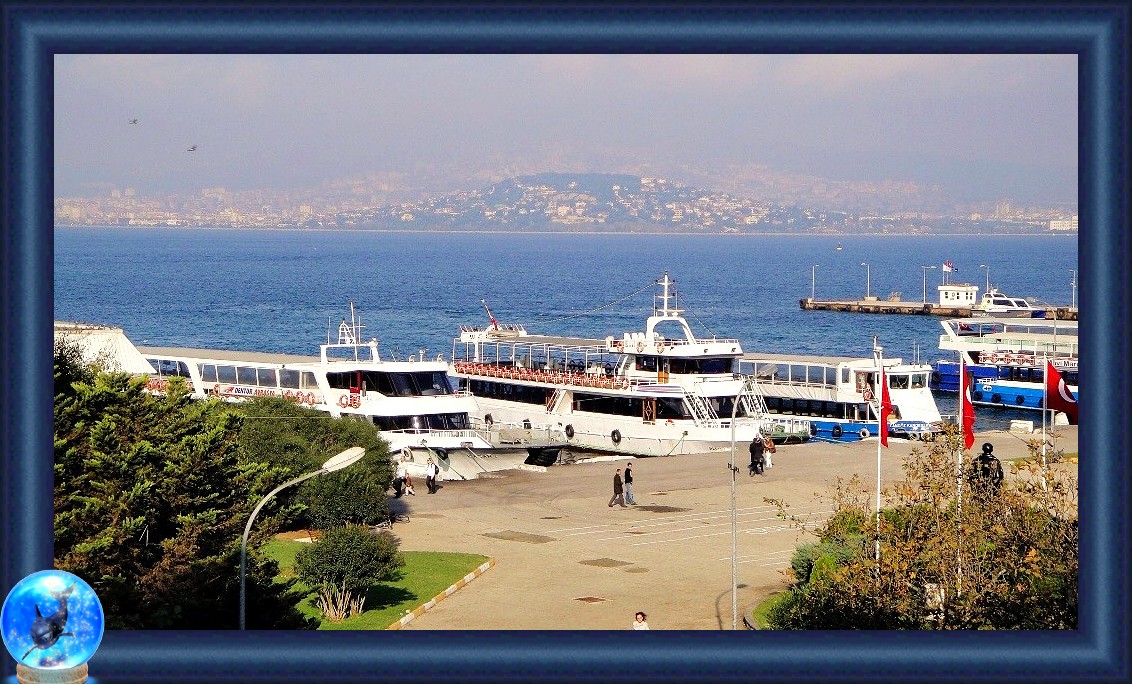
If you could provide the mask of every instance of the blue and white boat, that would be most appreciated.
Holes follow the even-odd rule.
[[[748,354],[740,360],[740,371],[752,376],[771,416],[803,416],[810,424],[812,439],[849,442],[878,436],[878,382],[880,368],[875,358],[824,357],[771,354]],[[906,364],[899,358],[882,359],[893,410],[889,420],[889,434],[910,439],[929,440],[942,429],[942,418],[928,385],[932,367],[927,364]]]
[[[935,362],[930,385],[932,389],[947,392],[959,392],[959,359],[962,354],[973,377],[972,402],[978,405],[1038,410],[1043,407],[1046,360],[1057,369],[1075,398],[1078,390],[1078,322],[1038,319],[1004,318],[967,318],[941,321],[945,332],[940,338],[939,350],[955,352],[952,358]]]

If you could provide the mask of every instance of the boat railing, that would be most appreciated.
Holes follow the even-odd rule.
[[[455,372],[475,376],[549,384],[610,389],[624,389],[630,386],[629,379],[622,377],[611,377],[607,375],[596,375],[573,371],[532,369],[511,365],[458,361],[452,364]]]
[[[962,348],[978,351],[985,349],[989,351],[1002,351],[1008,349],[1013,351],[1036,355],[1044,354],[1049,356],[1070,357],[1078,357],[1079,349],[1079,343],[1075,341],[1035,340],[1031,338],[1013,338],[999,335],[992,338],[982,338],[974,339],[967,337],[960,340],[944,334],[940,339],[940,349],[955,349],[961,344]],[[1071,338],[1076,340],[1076,335]]]
[[[390,434],[403,435],[420,435],[431,436],[439,438],[457,438],[461,439],[472,438],[478,438],[488,442],[487,431],[474,428],[458,429],[409,428],[402,429],[382,430],[381,432]]]

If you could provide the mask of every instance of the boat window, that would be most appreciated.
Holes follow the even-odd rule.
[[[850,369],[847,367],[841,367],[841,377],[840,384],[848,384],[850,381]]]
[[[201,364],[201,374],[203,382],[212,383],[217,382],[217,372],[215,364]]]
[[[301,375],[301,389],[318,389],[317,382],[313,373],[305,371]]]
[[[901,374],[902,375],[889,375],[889,386],[893,389],[909,389],[909,376]]]
[[[657,358],[653,356],[642,356],[638,355],[636,358],[636,364],[635,366],[636,370],[649,371],[657,371]]]
[[[276,369],[272,368],[259,368],[257,371],[257,384],[262,387],[277,387],[278,385]]]
[[[389,378],[393,386],[393,390],[392,394],[396,396],[411,396],[415,394],[410,374],[404,373],[390,373]]]
[[[928,373],[913,373],[911,376],[911,388],[918,389],[927,387]]]
[[[686,410],[682,400],[673,398],[657,398],[657,419],[660,420],[686,418],[690,417]],[[730,411],[728,407],[728,416]]]
[[[419,394],[425,396],[451,394],[452,390],[445,372],[441,371],[433,372],[419,372],[411,374],[419,390]]]
[[[217,369],[219,382],[230,383],[236,383],[237,378],[236,373],[236,368],[233,366],[218,366]]]
[[[284,368],[279,370],[279,385],[284,388],[299,389],[299,371]]]
[[[256,378],[256,369],[253,367],[237,367],[237,371],[238,383],[244,385],[255,385],[257,381]]]
[[[331,389],[350,389],[354,374],[350,372],[327,372],[326,379],[328,384]]]

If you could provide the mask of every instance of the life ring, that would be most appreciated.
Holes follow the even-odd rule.
[[[997,404],[1002,403],[1002,398],[1001,394],[997,393],[994,393],[991,398],[991,402]]]
[[[835,424],[832,429],[832,435],[834,439],[840,439],[843,434],[843,427],[839,424]]]
[[[338,406],[344,408],[349,405],[350,399],[348,395],[342,394],[344,395],[340,395],[337,401]]]
[[[490,428],[493,424],[494,423],[492,415],[489,413],[484,415],[484,420],[485,424]]]
[[[361,399],[360,395],[355,394],[351,394],[350,399],[350,406],[353,408],[359,408],[361,403]]]
[[[866,401],[871,401],[873,398],[873,394],[870,389],[866,388],[863,392],[863,399]]]
[[[620,444],[622,437],[620,431],[616,429],[614,429],[611,434],[611,438],[612,442],[616,445]]]
[[[221,396],[220,388],[220,384],[215,384],[213,388],[213,392],[214,396]]]
[[[644,351],[645,347],[644,343],[639,341],[636,346],[636,351],[639,353]]]
[[[575,435],[575,431],[572,424],[567,424],[565,428],[565,434],[568,439],[572,439]]]
[[[1025,404],[1025,397],[1022,395],[1017,395],[1016,398],[1016,404],[1020,406]]]
[[[870,434],[867,428],[861,428],[858,434],[861,440],[862,439],[863,440],[869,437]]]

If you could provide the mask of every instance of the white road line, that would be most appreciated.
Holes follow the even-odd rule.
[[[626,534],[641,528],[668,526],[669,530],[664,531],[679,531],[687,529],[693,529],[693,527],[677,528],[672,528],[674,524],[683,523],[700,522],[730,518],[730,511],[718,515],[712,514],[701,514],[699,517],[643,523],[639,521],[627,521],[613,525],[597,526],[587,531],[581,532],[575,532],[560,536],[581,536],[601,533],[620,532],[614,528],[618,525],[625,524],[635,525]],[[737,513],[736,518],[764,513],[768,511],[753,508],[744,513]],[[803,511],[798,511],[799,514],[806,513],[826,513],[830,510],[824,507]],[[777,512],[773,516],[759,519],[778,519]],[[643,534],[657,534],[662,532],[646,532]],[[708,523],[712,524],[722,524],[720,523]]]

